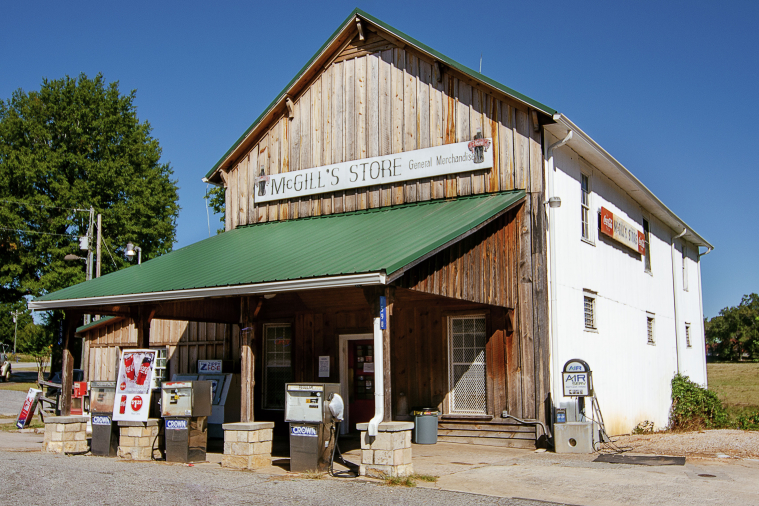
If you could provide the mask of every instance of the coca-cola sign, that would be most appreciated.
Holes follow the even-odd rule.
[[[599,228],[601,233],[634,250],[643,255],[645,254],[645,235],[635,227],[616,215],[608,209],[601,207],[600,214]]]

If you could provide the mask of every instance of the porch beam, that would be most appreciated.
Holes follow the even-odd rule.
[[[73,340],[82,314],[71,312],[67,312],[64,319],[64,323],[63,327],[65,335],[63,337],[62,360],[61,401],[61,416],[69,416],[71,413],[73,382],[73,356],[70,349],[73,344]]]

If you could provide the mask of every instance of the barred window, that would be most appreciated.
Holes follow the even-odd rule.
[[[649,314],[647,316],[647,344],[651,345],[655,345],[655,319],[653,315]]]
[[[450,317],[449,322],[449,336],[450,342],[449,367],[449,412],[465,414],[486,414],[487,410],[486,397],[486,355],[485,351],[486,335],[486,320],[484,316],[470,316],[466,317]]]
[[[292,333],[290,324],[271,324],[264,326],[265,345],[264,356],[264,366],[263,405],[264,409],[275,409],[280,410],[284,409],[285,397],[285,384],[293,381],[292,356]]]
[[[584,297],[584,325],[585,329],[596,330],[596,320],[595,301],[595,297],[586,295]]]
[[[589,241],[592,241],[590,223],[590,185],[589,176],[581,173],[581,212],[582,234],[582,238]]]
[[[690,323],[686,323],[685,326],[685,331],[686,347],[691,348],[692,346],[690,336],[690,330],[691,326]]]

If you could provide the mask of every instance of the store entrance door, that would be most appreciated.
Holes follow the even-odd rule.
[[[341,433],[355,432],[357,423],[367,423],[374,415],[374,394],[375,390],[374,373],[374,349],[373,336],[369,334],[340,335],[340,379],[342,395],[346,403],[345,420],[341,427]]]

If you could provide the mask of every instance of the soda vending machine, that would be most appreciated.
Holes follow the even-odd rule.
[[[290,423],[290,472],[301,472],[311,470],[322,472],[327,470],[332,450],[330,444],[330,430],[333,417],[328,408],[328,402],[334,394],[339,394],[341,384],[333,383],[287,383],[286,388],[285,421]]]
[[[161,400],[161,409],[164,420],[166,451],[166,462],[186,462],[206,461],[207,437],[207,418],[211,415],[212,397],[212,381],[172,381],[162,383]]]
[[[116,381],[92,381],[90,385],[90,407],[92,430],[91,453],[98,456],[116,457],[119,441],[119,433],[117,425],[112,422],[113,409],[116,392]]]

